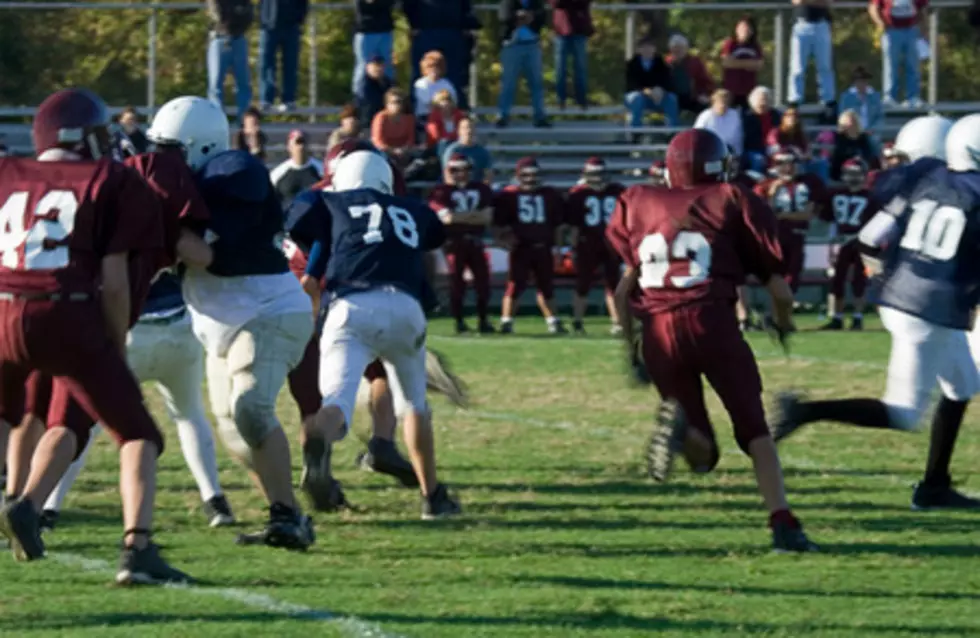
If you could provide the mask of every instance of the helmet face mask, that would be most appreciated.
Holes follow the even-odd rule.
[[[452,184],[458,187],[462,187],[470,182],[471,170],[469,166],[451,167],[451,166],[446,169]]]
[[[841,171],[841,180],[850,190],[854,191],[862,189],[866,183],[867,179],[867,165],[861,160],[857,158],[844,162]]]

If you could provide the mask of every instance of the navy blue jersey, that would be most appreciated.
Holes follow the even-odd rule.
[[[877,301],[879,305],[896,309],[939,326],[965,330],[970,328],[972,311],[980,299],[980,172],[951,172],[940,161],[921,161],[886,173],[875,183],[875,193],[887,197],[883,214],[891,215],[896,222],[883,255],[884,275]]]
[[[141,316],[150,318],[170,316],[185,308],[185,304],[182,292],[180,276],[173,270],[168,269],[160,273],[151,286],[141,312]]]
[[[288,271],[288,264],[281,247],[284,230],[284,215],[265,165],[245,151],[227,151],[216,156],[207,162],[197,174],[197,184],[211,214],[206,235],[214,253],[213,264],[207,269],[214,275],[228,277],[284,273]]]
[[[305,191],[291,203],[287,216],[287,228],[291,240],[310,256],[306,274],[319,279],[326,273],[326,289],[336,296],[387,286],[395,287],[411,295],[424,305],[428,294],[423,253],[439,248],[445,240],[445,227],[430,207],[420,200],[383,194],[370,189],[340,192]]]

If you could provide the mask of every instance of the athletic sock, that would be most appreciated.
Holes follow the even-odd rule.
[[[885,429],[896,429],[891,424],[887,408],[879,399],[842,399],[838,400],[812,401],[801,403],[799,407],[800,411],[800,418],[794,420],[803,423],[808,423],[818,421],[832,421],[861,427]]]
[[[176,420],[177,430],[181,449],[186,463],[199,489],[202,502],[206,502],[215,496],[222,493],[219,482],[216,455],[216,448],[211,426],[204,414],[202,405],[202,413],[195,415],[188,415],[190,418]]]
[[[501,317],[500,322],[501,320],[501,324],[510,324],[514,321],[512,317]]]
[[[930,441],[927,464],[923,482],[930,485],[939,486],[948,486],[950,482],[949,467],[961,424],[969,401],[956,401],[943,397],[938,403],[931,427]]]
[[[785,524],[794,528],[800,528],[801,526],[800,522],[792,513],[789,509],[782,509],[771,512],[769,519],[769,527],[772,528],[779,524]]]
[[[560,321],[558,317],[553,315],[553,316],[547,318],[546,321],[549,326],[553,326],[559,323],[559,321]]]

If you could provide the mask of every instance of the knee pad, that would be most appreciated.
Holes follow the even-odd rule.
[[[321,410],[331,408],[337,411],[343,419],[343,427],[337,440],[341,440],[346,437],[349,431],[353,416],[354,406],[346,404],[339,396],[324,396]]]
[[[250,448],[258,448],[272,432],[281,427],[276,414],[274,402],[270,403],[266,398],[260,395],[254,387],[238,396],[233,398],[232,407],[232,417],[240,436]]]
[[[252,469],[252,451],[250,446],[241,435],[234,421],[228,418],[217,418],[217,424],[218,434],[226,448],[233,456],[244,464],[248,469]]]

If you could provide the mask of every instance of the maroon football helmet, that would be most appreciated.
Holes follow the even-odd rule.
[[[888,142],[884,144],[882,151],[883,164],[886,169],[893,168],[910,163],[910,158],[904,153],[895,148],[893,142]]]
[[[796,148],[792,146],[782,146],[774,151],[771,156],[772,163],[776,173],[782,176],[793,176],[797,173],[800,157]]]
[[[515,173],[518,184],[523,188],[528,189],[536,188],[540,182],[540,168],[535,158],[530,156],[519,159],[515,168]]]
[[[689,129],[678,134],[670,141],[666,154],[667,178],[671,187],[678,188],[689,188],[697,185],[721,182],[726,178],[728,158],[727,145],[717,135],[710,131],[702,129]]]
[[[582,178],[584,182],[593,186],[600,186],[604,183],[607,166],[605,162],[601,157],[593,156],[587,159],[583,167]]]
[[[868,169],[868,165],[860,158],[857,157],[846,160],[842,165],[841,170],[841,179],[847,187],[853,190],[858,190],[864,187],[867,181]]]
[[[343,157],[356,151],[367,151],[382,154],[372,143],[360,139],[352,138],[339,143],[328,149],[324,159],[324,179],[316,187],[325,190],[329,189],[337,162]],[[394,195],[403,196],[407,194],[407,186],[403,174],[389,158],[394,180],[393,187]]]
[[[453,153],[446,165],[446,182],[454,185],[458,187],[462,187],[469,183],[471,174],[472,164],[471,160],[465,155],[461,153]]]
[[[51,149],[59,148],[70,151],[89,159],[98,159],[110,153],[112,146],[109,130],[110,120],[109,112],[103,100],[96,94],[86,89],[72,88],[61,90],[47,97],[40,106],[34,118],[32,129],[32,136],[36,155]]]

